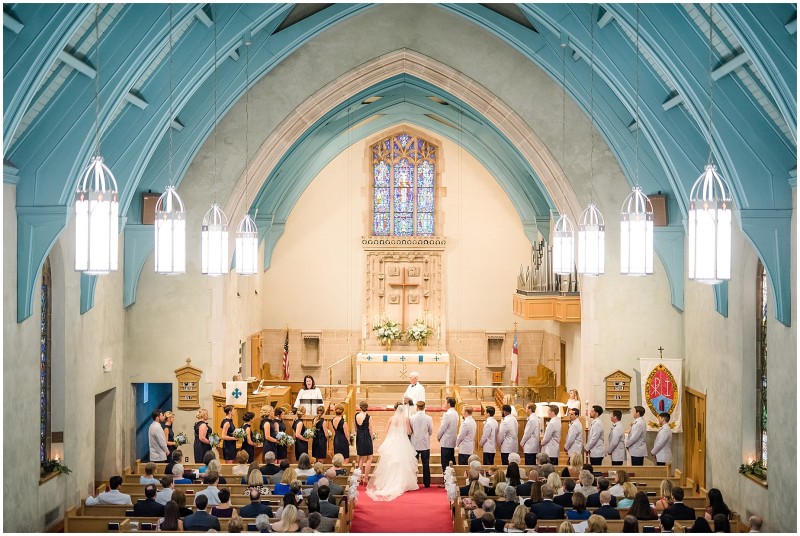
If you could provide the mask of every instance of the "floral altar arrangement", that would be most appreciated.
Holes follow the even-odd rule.
[[[387,350],[391,350],[392,343],[397,340],[401,340],[403,334],[398,323],[386,318],[374,325],[372,330],[376,332],[376,337],[382,345],[386,346]]]
[[[186,436],[184,432],[179,432],[175,437],[175,445],[179,447],[188,443],[187,437]]]
[[[409,327],[405,334],[409,341],[416,341],[418,350],[421,350],[423,346],[427,344],[427,338],[432,334],[433,330],[422,320],[418,319]]]

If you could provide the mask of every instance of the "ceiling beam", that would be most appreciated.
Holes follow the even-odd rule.
[[[24,27],[24,25],[8,13],[4,12],[3,22],[3,26],[11,31],[16,34],[20,33]]]
[[[639,127],[638,123],[635,118],[627,127],[630,132],[635,132]]]
[[[682,103],[684,98],[679,94],[675,94],[677,95],[671,97],[662,104],[663,111],[667,111],[672,108]]]
[[[205,12],[204,8],[205,4],[201,4],[197,9],[194,14],[195,17],[209,29],[213,24],[212,20]]]
[[[67,65],[75,69],[93,80],[96,75],[96,70],[85,62],[65,50],[62,50],[59,55],[59,59]]]
[[[238,50],[238,45],[229,53],[229,57],[234,61],[238,61],[240,57]]]
[[[125,96],[125,101],[143,110],[147,108],[148,102],[139,96],[132,93],[133,92],[128,92]]]
[[[175,130],[179,132],[183,130],[184,126],[176,117],[171,123],[171,127]]]
[[[746,52],[742,52],[737,55],[732,57],[724,63],[712,71],[712,78],[715,82],[727,74],[732,72],[739,67],[745,64],[750,60],[749,56]]]
[[[609,23],[613,20],[613,16],[610,12],[606,10],[602,16],[599,19],[597,23],[599,28],[603,28]]]
[[[785,24],[785,27],[787,31],[791,35],[795,35],[797,31],[797,21],[796,17],[790,21]]]

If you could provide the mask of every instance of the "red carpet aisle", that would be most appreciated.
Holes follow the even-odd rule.
[[[375,502],[367,495],[365,486],[360,486],[358,499],[350,529],[353,533],[446,533],[453,532],[453,524],[449,504],[445,490],[435,487],[425,488],[420,485],[420,490],[408,492],[391,502]]]

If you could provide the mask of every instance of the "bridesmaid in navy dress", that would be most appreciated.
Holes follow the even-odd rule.
[[[209,417],[207,409],[200,409],[196,415],[197,422],[194,425],[194,438],[195,438],[193,446],[195,463],[204,463],[204,458],[207,452],[211,451],[211,446],[208,437],[210,429],[207,422]]]
[[[373,448],[372,433],[370,423],[370,417],[367,413],[368,405],[366,401],[361,401],[359,405],[361,411],[356,416],[356,446],[358,457],[358,464],[359,468],[362,472],[362,481],[365,485],[368,481],[373,455]]]
[[[284,409],[282,408],[275,408],[275,418],[273,424],[273,431],[276,438],[279,432],[286,433],[286,426],[283,419]],[[282,460],[288,458],[288,447],[280,444],[276,444],[276,463],[278,463]]]
[[[309,454],[309,439],[305,438],[304,434],[307,429],[302,419],[305,414],[305,406],[300,406],[297,411],[297,417],[292,426],[295,434],[295,441],[294,445],[295,449],[295,458],[297,462],[302,454]]]
[[[276,454],[276,460],[277,458],[277,443],[274,437],[275,434],[273,430],[273,421],[272,417],[275,409],[270,405],[264,405],[261,409],[261,419],[260,428],[263,439],[263,454],[265,458],[267,452],[272,452]]]
[[[221,430],[220,439],[222,440],[223,448],[223,458],[226,463],[232,463],[235,461],[236,453],[236,439],[231,435],[235,429],[235,425],[231,417],[232,417],[234,408],[231,404],[224,407],[225,417],[221,423]]]
[[[316,432],[312,444],[312,454],[316,460],[324,463],[327,456],[328,438],[330,434],[327,422],[323,416],[326,409],[322,406],[317,406],[316,412],[317,414],[313,422]]]
[[[341,454],[345,460],[349,460],[349,433],[347,423],[344,414],[345,408],[343,404],[337,404],[335,408],[335,416],[331,422],[335,431],[333,444],[334,454]]]
[[[254,417],[254,413],[248,411],[244,413],[243,418],[244,423],[242,427],[245,433],[245,438],[243,439],[242,450],[248,453],[248,463],[254,462],[254,451],[255,443],[252,438],[252,431],[251,422]]]

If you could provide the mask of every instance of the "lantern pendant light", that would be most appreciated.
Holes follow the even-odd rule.
[[[228,219],[219,205],[215,200],[203,219],[201,231],[201,272],[206,275],[215,276],[223,275],[229,273],[228,250]],[[218,24],[215,23],[214,46],[214,167],[214,195],[216,199],[217,181],[217,59],[217,30]],[[214,21],[218,20],[214,9]]]
[[[75,198],[75,270],[91,275],[99,275],[118,270],[118,260],[119,208],[117,184],[111,171],[104,163],[100,153],[99,96],[100,63],[99,54],[99,4],[95,9],[95,29],[97,64],[97,70],[95,78],[95,154],[81,176]]]
[[[562,275],[568,275],[572,273],[574,268],[574,228],[566,213],[559,217],[553,229],[552,251],[553,259],[553,270],[555,274]]]
[[[186,213],[183,203],[172,184],[173,170],[173,130],[171,126],[173,118],[173,87],[172,83],[173,37],[172,3],[169,7],[170,17],[170,33],[169,50],[170,66],[169,89],[169,115],[167,119],[167,126],[169,133],[169,185],[159,199],[155,209],[155,272],[167,275],[173,275],[185,273],[185,249]]]
[[[688,278],[706,284],[715,284],[731,279],[731,244],[732,206],[730,188],[726,182],[718,173],[712,162],[711,137],[712,127],[713,92],[713,77],[709,74],[709,100],[708,118],[709,158],[704,171],[695,182],[690,193],[688,230],[689,238],[688,267]],[[709,73],[711,72],[711,62],[713,46],[713,5],[712,3],[709,24]]]
[[[604,255],[605,237],[604,218],[592,199],[581,215],[578,225],[578,253],[577,272],[583,275],[595,276],[604,274]],[[590,127],[591,145],[590,168],[590,192],[593,199],[593,165],[594,143],[594,101],[593,97],[594,75],[594,24],[590,23],[591,33],[591,55],[590,112],[591,123]],[[590,7],[590,13],[594,14]]]
[[[259,244],[257,227],[252,217],[246,212],[237,229],[235,245],[236,267],[237,274],[246,276],[256,274],[258,269],[257,265]],[[246,35],[244,44],[247,54],[245,65],[246,69],[246,123],[245,134],[246,138],[245,165],[246,180],[245,195],[246,200],[249,183],[248,159],[249,155],[249,102],[250,98],[249,89],[249,55],[250,37]]]

